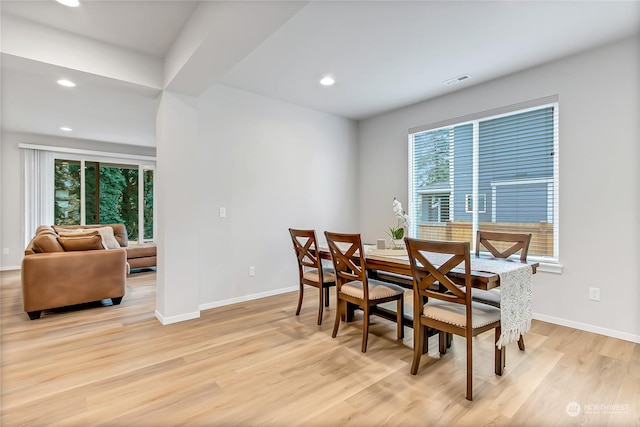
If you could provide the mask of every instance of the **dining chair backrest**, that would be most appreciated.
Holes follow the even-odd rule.
[[[349,234],[329,232],[325,231],[325,235],[331,256],[336,276],[336,284],[338,292],[343,284],[352,281],[361,281],[363,284],[363,288],[365,300],[368,300],[368,291],[366,269],[364,256],[360,255],[364,253],[360,234]]]
[[[318,255],[316,235],[314,230],[305,230],[293,229],[289,229],[294,248],[298,261],[299,269],[302,271],[305,267],[317,269],[321,272],[322,270],[321,261],[319,255]]]
[[[406,238],[405,241],[414,280],[414,310],[420,310],[413,316],[419,316],[423,305],[424,297],[437,299],[464,305],[470,309],[471,303],[471,292],[467,292],[471,287],[470,260],[470,246],[468,242],[450,242],[434,241]],[[459,286],[447,275],[455,268],[464,269],[464,287]],[[433,259],[435,254],[447,255],[443,258],[438,256],[437,266]],[[440,286],[438,287],[445,292],[436,291],[433,286],[437,281]]]
[[[407,238],[405,240],[414,279],[414,356],[411,369],[413,375],[417,374],[422,353],[426,350],[426,327],[438,330],[440,354],[444,355],[447,351],[446,334],[453,334],[464,337],[466,344],[466,371],[467,377],[466,398],[473,401],[473,345],[474,337],[491,329],[494,329],[495,343],[499,342],[501,334],[501,313],[498,308],[472,303],[472,297],[470,257],[470,242],[448,242],[430,241]],[[495,374],[502,375],[504,364],[504,349],[496,347],[494,351]],[[430,289],[437,281],[441,287],[446,288],[446,292],[437,292]],[[459,286],[460,270],[464,271],[463,287]],[[455,269],[456,284],[448,275]],[[464,311],[460,309],[459,305],[465,305]]]
[[[486,248],[494,258],[507,258],[519,251],[520,251],[520,261],[525,262],[527,259],[529,247],[532,235],[524,233],[514,233],[494,232],[478,230],[477,233],[475,254],[478,256],[480,252],[480,246]]]
[[[332,269],[323,267],[319,249],[317,243],[316,233],[313,229],[309,230],[289,229],[292,240],[297,260],[299,275],[299,294],[298,302],[295,314],[299,315],[301,310],[304,296],[304,285],[318,288],[318,311],[317,324],[321,326],[323,315],[323,307],[329,307],[329,288],[335,285],[335,276]]]

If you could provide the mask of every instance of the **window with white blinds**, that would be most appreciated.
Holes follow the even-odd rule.
[[[558,260],[558,104],[545,99],[547,103],[532,106],[535,102],[492,112],[462,119],[456,122],[436,125],[409,130],[409,213],[411,217],[411,236],[424,239],[439,240],[468,241],[475,245],[476,230],[525,233],[532,233],[532,239],[529,250],[529,258],[552,263]]]

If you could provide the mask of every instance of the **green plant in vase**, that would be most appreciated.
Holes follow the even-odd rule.
[[[389,227],[389,234],[391,238],[391,245],[393,249],[404,249],[404,243],[402,240],[405,234],[405,229],[409,224],[409,218],[405,211],[403,211],[401,203],[395,198],[393,200],[393,210],[396,216],[397,224],[395,227]]]
[[[404,237],[404,228],[403,228],[399,226],[397,227],[389,227],[389,233],[388,233],[392,239],[396,240],[403,239]]]

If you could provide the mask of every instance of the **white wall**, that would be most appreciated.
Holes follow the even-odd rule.
[[[407,132],[409,128],[432,123],[555,94],[559,94],[560,168],[560,260],[564,267],[563,274],[539,273],[534,277],[534,314],[540,319],[640,342],[640,281],[638,265],[640,258],[640,230],[638,217],[640,213],[640,81],[640,39],[636,37],[621,42],[398,110],[360,122],[359,130],[359,202],[360,206],[359,223],[365,237],[371,240],[384,236],[384,230],[393,223],[391,200],[395,195],[406,205],[408,195],[407,174]],[[590,286],[601,287],[601,302],[587,300]]]
[[[21,133],[3,131],[0,136],[0,248],[8,248],[10,253],[0,255],[0,269],[12,269],[20,267],[24,250],[23,235],[23,193],[24,189],[23,176],[23,161],[18,145],[22,143],[89,150],[116,153],[150,156],[155,156],[155,148],[86,140]]]
[[[0,138],[0,248],[9,250],[9,254],[0,255],[0,270],[20,268],[24,247],[23,243],[22,194],[24,188],[22,173],[21,156],[18,147],[18,140],[4,133]]]
[[[297,266],[287,228],[315,228],[319,238],[324,241],[323,230],[356,231],[357,204],[354,196],[357,192],[357,167],[356,124],[349,120],[216,84],[199,98],[200,137],[197,149],[198,157],[185,167],[195,168],[197,172],[198,195],[193,206],[192,226],[199,232],[199,247],[192,252],[198,257],[201,308],[206,308],[234,301],[280,292],[297,285]],[[226,207],[227,218],[218,217],[220,207]],[[249,266],[255,266],[256,276],[248,277]]]
[[[197,103],[195,98],[164,91],[157,115],[156,133],[157,145],[157,163],[155,181],[158,260],[157,270],[156,315],[163,324],[172,323],[199,317],[199,304],[198,269],[200,258],[197,247],[199,232],[198,216],[200,189],[196,184],[201,180],[198,168],[198,126]]]

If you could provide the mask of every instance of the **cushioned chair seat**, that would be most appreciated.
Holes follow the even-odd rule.
[[[331,268],[322,268],[323,276],[323,283],[335,282],[335,271]],[[319,278],[318,269],[311,269],[303,273],[303,278],[311,281],[318,282]]]
[[[500,290],[498,289],[485,290],[473,288],[472,291],[472,299],[475,301],[493,306],[494,307],[500,308],[501,296]]]
[[[457,326],[466,327],[466,308],[464,305],[438,300],[432,298],[424,307],[423,313],[426,317]],[[500,320],[500,310],[491,306],[484,304],[472,302],[472,328],[479,328]]]
[[[396,295],[404,294],[404,289],[398,286],[372,279],[368,279],[369,289],[369,300],[375,300],[390,297]],[[361,281],[353,281],[343,284],[340,290],[341,292],[353,297],[363,299],[364,297],[363,286]]]

